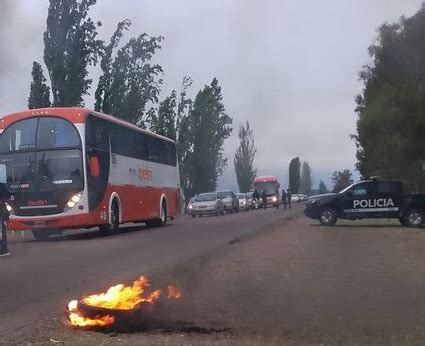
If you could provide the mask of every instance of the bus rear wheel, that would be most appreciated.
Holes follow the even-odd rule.
[[[100,231],[103,235],[111,235],[118,232],[119,226],[119,217],[120,219],[118,203],[114,200],[111,206],[110,215],[110,223],[106,225],[102,225],[98,227]]]
[[[147,227],[160,227],[165,226],[167,222],[168,216],[167,206],[165,201],[163,201],[161,205],[160,214],[158,219],[151,220],[147,220],[146,223]]]

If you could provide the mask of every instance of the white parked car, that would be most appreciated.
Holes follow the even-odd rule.
[[[291,198],[291,201],[294,202],[300,202],[307,201],[308,197],[308,195],[304,194],[293,194]]]
[[[233,191],[227,190],[229,191],[220,191],[218,192],[218,196],[222,201],[226,212],[234,213],[239,211],[239,206],[238,199]]]
[[[208,215],[206,214],[213,215],[224,215],[224,206],[222,201],[216,192],[211,193],[204,193],[196,195],[189,203],[188,208],[188,212],[192,217],[199,216]]]
[[[245,193],[237,193],[236,195],[238,199],[239,203],[239,209],[242,210],[248,210],[250,206],[249,203],[248,199]]]
[[[291,202],[300,202],[301,200],[301,195],[299,194],[293,194],[291,197]]]

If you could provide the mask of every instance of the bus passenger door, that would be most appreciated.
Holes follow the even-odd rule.
[[[92,211],[98,207],[104,196],[108,185],[110,165],[109,138],[109,134],[107,122],[94,116],[88,116],[86,123],[86,156],[87,172],[88,192],[89,210]]]

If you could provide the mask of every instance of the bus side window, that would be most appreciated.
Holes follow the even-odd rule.
[[[148,138],[148,159],[153,162],[160,163],[160,139],[159,141],[156,137],[150,136]]]
[[[148,145],[147,141],[149,137],[143,133],[133,132],[134,137],[134,141],[135,145],[134,146],[136,154],[135,158],[142,160],[148,160]]]

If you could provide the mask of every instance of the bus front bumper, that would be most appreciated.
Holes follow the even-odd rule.
[[[7,228],[11,230],[22,230],[45,229],[65,229],[88,228],[96,226],[105,222],[100,221],[100,218],[93,217],[93,214],[85,213],[83,214],[70,215],[62,216],[51,216],[42,218],[38,217],[22,217],[11,215],[7,223]]]

